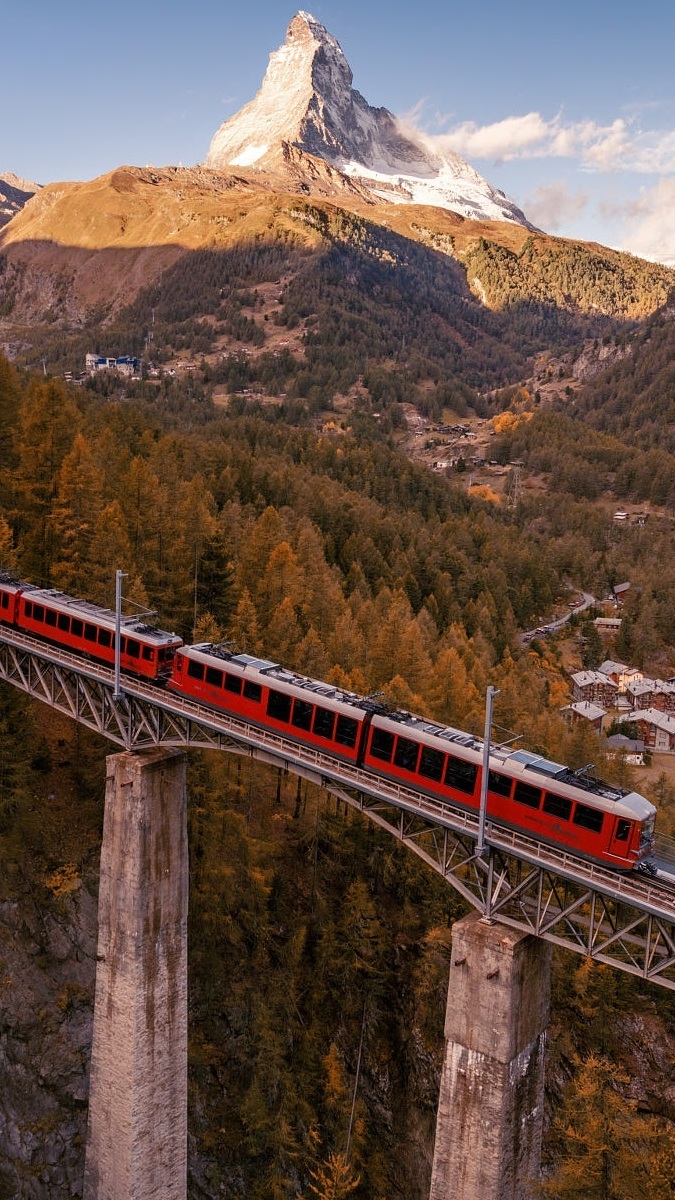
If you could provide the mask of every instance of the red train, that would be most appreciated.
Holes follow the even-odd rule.
[[[0,575],[0,619],[47,640],[106,663],[114,664],[116,620],[115,614],[109,610],[82,600],[72,598],[54,589],[41,589]],[[160,680],[169,676],[173,657],[177,648],[182,645],[182,639],[147,624],[135,617],[123,616],[121,624],[121,669],[151,680]]]
[[[129,617],[122,617],[121,669],[165,685],[168,689],[288,737],[387,779],[397,780],[430,796],[476,811],[479,807],[483,742],[466,733],[405,712],[390,712],[370,699],[300,675],[273,662],[210,644],[184,647],[180,638]],[[645,798],[523,750],[491,749],[488,783],[488,818],[617,870],[649,869],[656,810]],[[0,620],[106,663],[114,662],[115,615],[110,610],[0,576]]]

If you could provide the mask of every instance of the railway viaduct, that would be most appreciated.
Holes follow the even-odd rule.
[[[193,746],[247,755],[318,784],[392,833],[452,885],[475,911],[454,925],[445,1030],[445,1042],[430,1200],[531,1200],[539,1167],[542,1122],[544,1054],[552,943],[675,990],[675,887],[665,878],[621,876],[488,822],[485,852],[477,856],[478,817],[331,757],[138,680],[125,679],[118,694],[113,671],[3,626],[0,630],[0,677],[110,740],[121,749],[108,757],[99,903],[99,933],[84,1200],[185,1200],[187,1184],[187,918],[188,893],[185,752]]]

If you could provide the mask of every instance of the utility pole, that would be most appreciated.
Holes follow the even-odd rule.
[[[482,856],[485,849],[485,830],[487,811],[487,800],[492,717],[494,697],[499,694],[499,690],[489,685],[486,692],[485,721],[480,799],[478,835],[476,850],[477,856]]]
[[[115,620],[115,656],[114,660],[115,676],[113,699],[117,702],[122,698],[120,683],[121,666],[120,662],[121,658],[121,635],[122,579],[128,577],[123,571],[117,569],[116,574],[116,597]]]

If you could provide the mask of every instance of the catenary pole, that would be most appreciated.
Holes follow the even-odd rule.
[[[499,694],[499,690],[489,685],[486,692],[485,722],[480,799],[478,837],[476,848],[477,855],[482,856],[485,848],[485,827],[486,823],[489,764],[492,717],[494,697]]]
[[[116,596],[115,619],[115,646],[114,667],[115,671],[113,699],[118,702],[122,696],[120,684],[121,664],[121,631],[122,587],[122,579],[127,577],[126,573],[116,570]]]

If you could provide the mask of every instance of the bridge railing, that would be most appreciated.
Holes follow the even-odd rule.
[[[155,684],[127,676],[123,677],[121,701],[113,701],[114,670],[12,629],[0,625],[0,640],[32,655],[44,663],[53,663],[80,678],[104,686],[107,704],[115,709],[119,723],[125,722],[127,710],[131,724],[134,704],[147,705],[155,718],[143,721],[145,744],[207,747],[222,738],[235,744],[228,747],[219,742],[221,748],[242,748],[253,756],[265,752],[276,765],[292,769],[332,788],[350,789],[356,794],[365,794],[408,813],[476,840],[478,835],[478,813],[381,776],[263,728],[214,709]],[[596,889],[651,913],[675,921],[675,878],[672,885],[640,875],[613,871],[502,825],[487,823],[486,836],[490,846],[518,856],[535,867],[549,869],[561,876]],[[142,742],[129,737],[129,748],[140,748]],[[668,840],[675,864],[675,841]],[[179,728],[175,718],[182,719],[187,725]],[[163,713],[165,721],[157,719]]]

